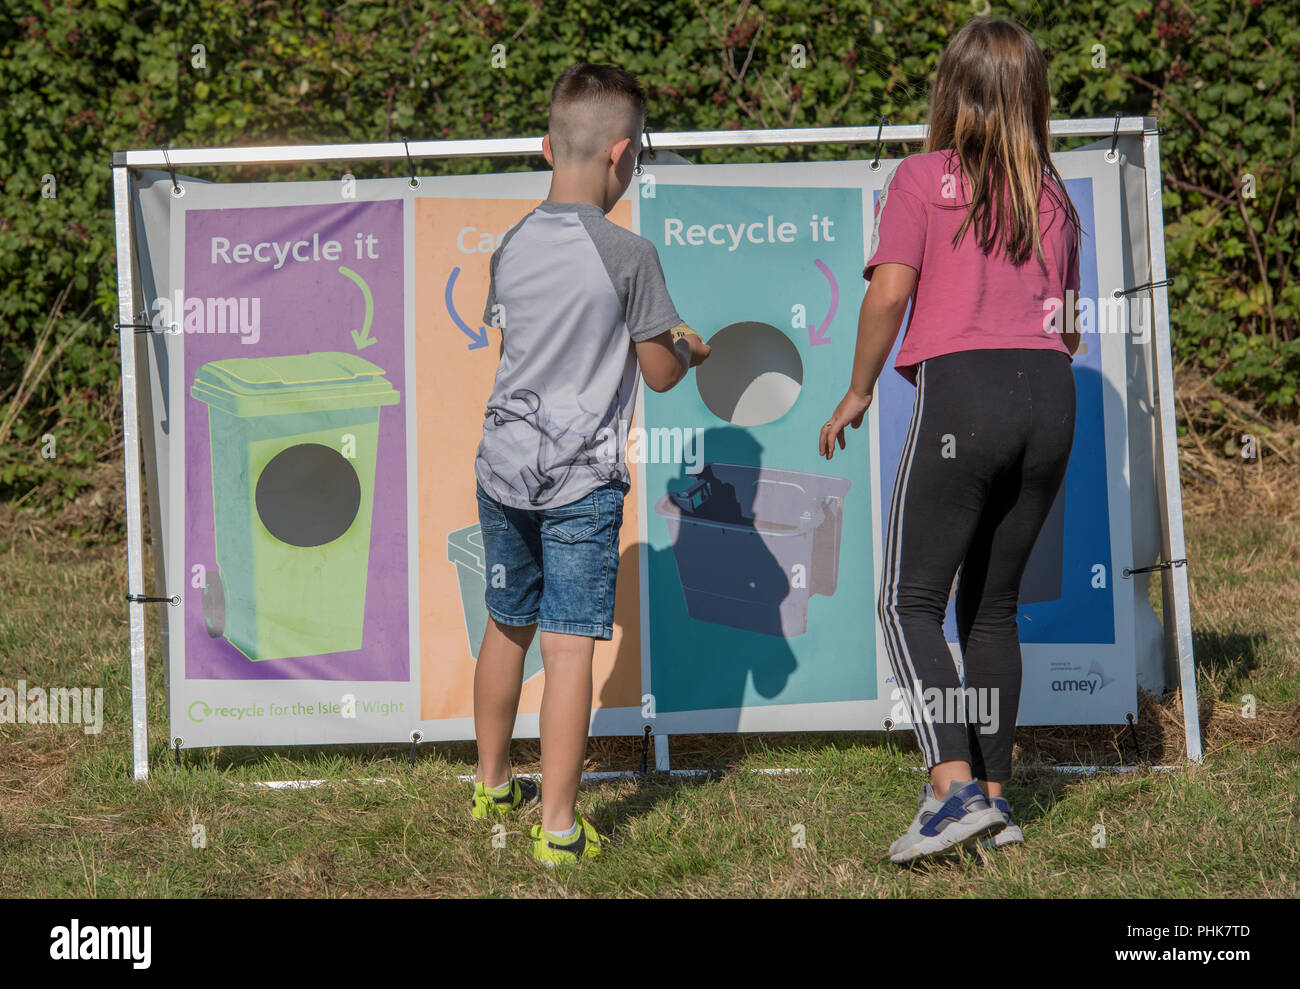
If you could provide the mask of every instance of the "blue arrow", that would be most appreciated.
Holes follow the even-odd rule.
[[[471,342],[467,349],[473,350],[488,346],[489,342],[485,327],[480,327],[476,333],[458,316],[453,303],[453,291],[455,282],[460,272],[460,267],[454,267],[451,273],[446,286],[445,295],[446,308],[453,321],[464,334],[470,338]]]

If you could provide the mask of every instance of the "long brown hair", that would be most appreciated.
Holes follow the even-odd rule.
[[[1046,176],[1050,176],[1057,186],[1048,185],[1049,194],[1079,232],[1079,218],[1065,191],[1064,183],[1050,158],[1048,121],[1052,103],[1045,56],[1026,29],[1010,20],[981,16],[968,22],[953,38],[940,57],[930,105],[929,132],[924,151],[955,150],[970,191],[968,212],[954,239],[954,247],[973,224],[980,248],[990,254],[1000,246],[1015,265],[1024,262],[1032,254],[1043,261],[1038,205]]]

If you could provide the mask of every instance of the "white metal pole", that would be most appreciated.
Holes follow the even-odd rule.
[[[455,140],[220,148],[158,149],[140,149],[115,152],[112,164],[118,166],[159,168],[259,164],[297,164],[328,161],[404,160],[408,155],[413,158],[493,157],[541,154],[541,136],[532,137]],[[923,140],[928,132],[927,124],[906,125],[708,131],[651,133],[653,149],[694,150],[710,148],[826,144],[872,144]],[[1110,136],[1117,131],[1114,117],[1050,121],[1050,134],[1058,138]],[[1144,129],[1144,117],[1121,117],[1118,126],[1118,134],[1141,134]]]
[[[142,526],[140,492],[140,452],[138,423],[132,262],[133,246],[130,187],[130,177],[127,168],[115,167],[113,173],[120,350],[121,354],[124,456],[128,570],[127,592],[143,594],[142,561]],[[145,626],[145,603],[130,601],[128,605],[130,632],[133,773],[135,780],[145,780],[148,775]]]
[[[664,733],[657,732],[653,733],[655,769],[660,772],[669,772],[671,768],[670,747],[669,735]]]
[[[1156,483],[1165,518],[1162,547],[1165,564],[1186,559],[1186,554],[1174,396],[1171,338],[1166,280],[1166,266],[1163,224],[1161,166],[1157,119],[1146,118],[1143,161],[1147,195],[1147,218],[1154,333],[1149,339],[1155,372],[1157,415],[1157,456],[1161,469]],[[1187,755],[1190,761],[1199,762],[1202,758],[1197,688],[1192,639],[1187,565],[1172,565],[1162,572],[1166,629],[1171,631],[1179,672]]]

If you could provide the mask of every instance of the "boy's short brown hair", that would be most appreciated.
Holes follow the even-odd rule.
[[[557,159],[569,160],[589,157],[601,151],[601,142],[611,136],[635,136],[637,131],[627,134],[605,132],[618,127],[618,117],[625,115],[639,122],[644,120],[647,102],[644,90],[635,76],[619,67],[581,62],[564,69],[552,88],[549,123],[552,152]]]

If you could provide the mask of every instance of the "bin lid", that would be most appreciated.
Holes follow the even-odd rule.
[[[384,376],[383,369],[354,353],[340,352],[317,352],[279,356],[231,358],[209,362],[198,369],[190,393],[194,398],[241,418],[256,416],[339,410],[390,405],[400,402],[400,394]]]

